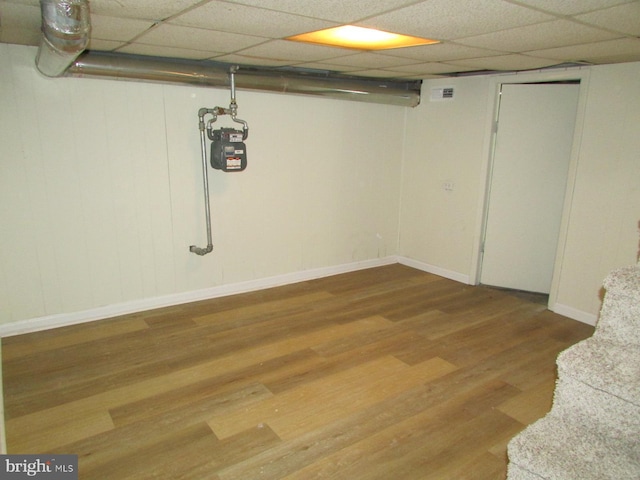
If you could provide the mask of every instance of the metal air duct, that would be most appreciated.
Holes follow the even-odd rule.
[[[90,32],[90,17],[88,0],[40,0],[42,21],[42,35],[36,58],[36,67],[43,74],[50,77],[57,77],[63,74],[66,70],[87,46]]]
[[[277,68],[270,69],[246,66],[241,66],[237,73],[236,85],[241,88],[254,90],[320,96],[340,99],[414,107],[420,103],[421,80],[408,81],[346,76],[324,71]],[[67,75],[79,77],[108,77],[120,79],[217,87],[227,87],[229,83],[228,75],[230,64],[208,61],[198,61],[124,54],[108,52],[87,51],[77,59],[67,71]]]

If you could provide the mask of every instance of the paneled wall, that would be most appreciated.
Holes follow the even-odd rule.
[[[405,108],[289,95],[237,91],[238,116],[249,122],[248,169],[242,173],[226,173],[209,169],[214,251],[203,258],[188,252],[191,244],[206,245],[199,134],[197,112],[200,107],[229,106],[229,90],[81,78],[45,79],[33,66],[36,49],[0,43],[0,324],[171,295],[308,270],[382,258],[397,253],[398,219]],[[232,126],[231,120],[220,116],[219,126]]]

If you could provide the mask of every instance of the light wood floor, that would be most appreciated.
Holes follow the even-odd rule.
[[[487,288],[468,286],[397,264],[266,290],[4,339],[2,346],[8,453],[78,453],[80,479],[114,479],[305,480],[318,478],[354,480],[503,479],[506,471],[506,444],[513,435],[549,410],[554,387],[556,354],[592,334],[593,328],[547,311],[545,306]]]

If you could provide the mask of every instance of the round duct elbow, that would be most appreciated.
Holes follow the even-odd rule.
[[[91,26],[88,0],[40,0],[42,20],[42,36],[36,59],[36,67],[43,74],[50,77],[56,77],[61,76],[87,46]]]

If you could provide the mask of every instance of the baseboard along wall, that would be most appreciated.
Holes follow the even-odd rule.
[[[4,324],[0,326],[0,337],[7,337],[110,318],[133,313],[237,294],[285,285],[365,269],[398,263],[462,283],[471,285],[470,276],[445,269],[409,258],[395,255],[376,259],[308,270],[259,279],[175,294],[138,300],[75,312],[51,315]],[[597,316],[556,303],[551,310],[561,315],[592,325],[596,323]]]

